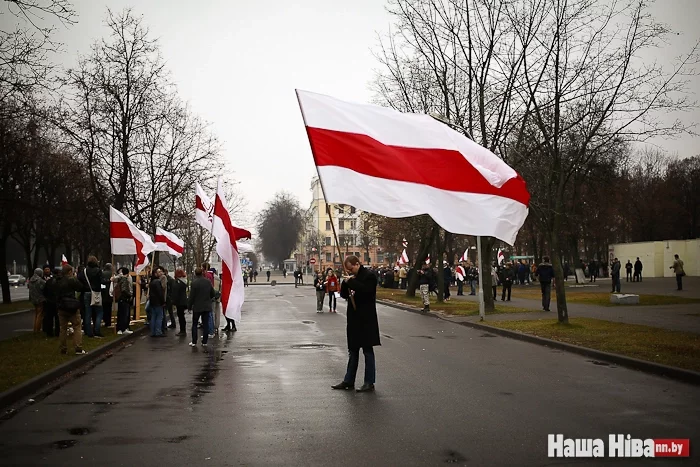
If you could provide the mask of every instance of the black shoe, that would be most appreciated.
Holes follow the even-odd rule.
[[[228,326],[224,328],[222,328],[222,331],[227,332],[231,330],[232,329]]]
[[[337,389],[348,390],[354,389],[354,384],[352,383],[348,383],[343,381],[339,383],[331,386],[333,389]]]
[[[231,332],[236,332],[237,330],[236,326],[235,328],[234,326],[231,330]]]
[[[176,336],[185,336],[187,335],[185,331],[182,331],[178,333],[177,332]]]
[[[372,392],[376,389],[375,388],[374,384],[370,384],[366,383],[360,388],[356,389],[356,392]]]
[[[173,329],[177,328],[176,327],[176,325],[169,325],[168,328]]]

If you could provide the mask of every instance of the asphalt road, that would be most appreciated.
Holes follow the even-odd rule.
[[[171,336],[165,339],[139,338],[134,344],[0,425],[0,462],[9,465],[95,465],[114,466],[159,465],[403,466],[418,465],[561,465],[572,461],[547,458],[547,434],[561,433],[571,438],[605,438],[612,433],[630,434],[638,438],[691,438],[691,453],[700,431],[700,411],[697,387],[623,368],[597,365],[583,357],[489,334],[434,318],[380,306],[379,313],[383,345],[377,349],[377,392],[364,394],[329,389],[342,378],[346,364],[344,304],[337,314],[316,314],[312,288],[249,287],[239,332],[217,342],[208,353],[187,346],[187,340]],[[627,464],[682,465],[683,460],[637,459]]]

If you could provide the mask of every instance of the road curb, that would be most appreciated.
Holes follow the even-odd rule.
[[[7,316],[9,316],[24,313],[31,311],[33,310],[31,309],[26,309],[22,310],[19,310],[11,312],[4,313],[0,313],[0,318]]]
[[[47,395],[54,391],[64,384],[68,381],[64,376],[80,368],[88,365],[94,362],[96,364],[105,359],[104,355],[130,341],[145,333],[149,330],[146,325],[130,334],[122,336],[91,351],[85,355],[71,360],[50,370],[20,384],[0,394],[0,409],[4,409],[22,399],[27,399],[33,395]],[[5,415],[1,419],[5,419]]]
[[[700,386],[700,373],[693,371],[642,360],[617,354],[597,350],[579,346],[520,332],[500,328],[481,323],[455,321],[443,315],[432,312],[422,313],[420,309],[380,299],[376,301],[383,305],[423,315],[427,315],[456,324],[527,342],[562,350],[619,365],[645,372],[667,377],[673,379]]]

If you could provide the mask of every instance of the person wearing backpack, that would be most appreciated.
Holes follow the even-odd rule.
[[[130,276],[128,268],[123,267],[118,270],[118,275],[114,277],[113,298],[117,305],[117,335],[133,333],[128,328],[130,320],[130,305],[133,294],[133,289],[132,280]]]

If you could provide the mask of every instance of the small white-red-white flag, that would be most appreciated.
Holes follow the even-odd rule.
[[[65,255],[66,254],[62,254],[61,262],[62,266],[65,265],[69,264],[69,263]]]
[[[138,273],[149,264],[148,253],[155,251],[156,247],[150,236],[136,227],[124,214],[110,206],[110,235],[111,251],[113,255],[137,255],[137,260],[133,270]]]
[[[407,248],[408,246],[408,240],[407,242],[406,238],[403,238],[402,244],[403,248]]]
[[[398,261],[398,264],[401,265],[405,265],[409,263],[409,258],[405,249],[404,249]]]
[[[156,246],[156,251],[165,251],[177,257],[181,257],[184,251],[184,241],[179,238],[174,234],[158,227],[156,230],[155,240]]]
[[[469,253],[469,248],[466,248],[464,252],[459,261],[467,261],[469,260],[468,251]]]
[[[530,197],[524,180],[499,157],[448,126],[427,115],[404,113],[385,107],[345,102],[328,96],[304,91],[296,91],[318,173],[324,188],[326,203],[347,204],[366,211],[394,218],[428,214],[444,229],[453,233],[480,236],[493,236],[513,245],[518,231],[527,217]]]
[[[499,266],[505,259],[503,251],[500,249],[499,248],[497,255],[497,259]]]
[[[213,212],[214,204],[213,202],[204,191],[200,184],[196,182],[195,207],[195,218],[197,223],[205,229],[210,231],[212,230]]]
[[[431,258],[429,253],[425,261],[425,265],[426,264],[430,265],[431,263]]]

